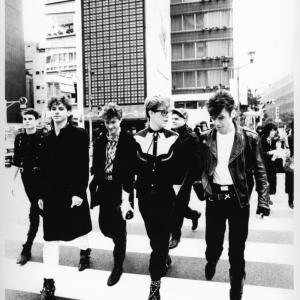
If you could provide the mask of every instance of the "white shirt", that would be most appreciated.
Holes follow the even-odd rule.
[[[228,166],[229,164],[229,160],[232,149],[233,143],[234,141],[235,129],[226,134],[221,134],[217,132],[217,165],[213,175],[213,182],[220,185],[232,185],[233,183],[229,170]]]

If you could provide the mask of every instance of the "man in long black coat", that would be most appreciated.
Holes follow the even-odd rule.
[[[114,267],[108,279],[107,283],[110,287],[118,282],[123,271],[123,262],[125,258],[126,250],[126,213],[132,210],[129,200],[129,195],[133,192],[134,170],[134,163],[136,150],[135,141],[130,133],[121,130],[122,112],[121,108],[117,105],[113,103],[109,103],[102,109],[103,113],[102,115],[107,130],[102,133],[99,138],[95,141],[93,153],[93,161],[91,173],[94,175],[90,185],[91,195],[91,206],[92,208],[100,204],[99,217],[99,226],[103,234],[113,240],[115,246],[113,251],[114,261]]]
[[[201,173],[197,171],[200,164],[200,152],[199,141],[195,133],[187,126],[188,114],[183,108],[172,110],[172,129],[179,134],[179,154],[183,159],[178,160],[177,168],[173,170],[181,174],[183,178],[183,183],[176,197],[175,207],[172,219],[171,238],[169,245],[170,250],[178,246],[181,235],[181,227],[182,227],[184,218],[191,219],[192,221],[192,230],[196,229],[198,225],[198,220],[201,215],[201,213],[196,210],[192,210],[188,205],[190,200],[192,184],[196,180],[201,180]]]
[[[44,221],[43,224],[45,245],[44,246],[44,263],[48,267],[49,273],[45,274],[44,286],[41,299],[52,299],[55,290],[54,281],[53,266],[58,265],[59,249],[59,241],[70,241],[75,239],[79,242],[80,254],[79,271],[83,270],[89,266],[89,258],[90,250],[87,235],[92,230],[90,214],[86,191],[89,177],[89,160],[88,137],[84,130],[73,126],[70,122],[71,112],[71,105],[66,97],[63,96],[59,98],[51,98],[48,104],[53,122],[54,128],[45,139],[45,143],[41,166],[42,176],[42,186],[40,199],[38,203],[43,212]]]

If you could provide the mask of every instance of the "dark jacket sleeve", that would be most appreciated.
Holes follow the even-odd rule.
[[[197,181],[201,181],[202,174],[201,159],[202,156],[201,151],[201,147],[199,139],[197,135],[195,134],[192,135],[191,147],[192,151],[191,152],[191,164],[190,179],[188,179],[192,182]]]
[[[269,200],[268,183],[266,171],[262,156],[262,150],[260,141],[261,140],[257,137],[252,136],[247,139],[250,139],[251,145],[251,152],[253,155],[253,166],[254,176],[256,184],[256,188],[258,195],[258,205],[262,207],[269,208]]]
[[[17,134],[14,141],[14,152],[12,164],[17,167],[20,167],[21,161],[21,140],[22,138],[20,134]]]
[[[76,171],[73,175],[72,190],[72,194],[78,196],[82,198],[86,198],[86,190],[88,185],[89,177],[89,142],[88,135],[82,130],[78,129],[78,136],[76,140],[76,147],[74,155],[75,159],[74,163],[76,166]]]
[[[123,185],[123,189],[128,193],[132,193],[133,189],[135,176],[136,172],[136,161],[137,145],[135,140],[132,135],[128,135],[127,145],[126,146],[126,150],[123,163],[122,179]]]

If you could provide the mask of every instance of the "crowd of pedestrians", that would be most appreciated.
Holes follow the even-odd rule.
[[[108,286],[115,285],[121,278],[126,251],[126,221],[134,216],[133,198],[135,193],[151,248],[149,264],[150,282],[149,300],[160,300],[161,280],[167,273],[172,261],[168,251],[179,245],[184,217],[192,220],[192,230],[196,230],[201,213],[188,207],[192,188],[201,201],[206,200],[206,234],[206,258],[205,275],[207,280],[211,280],[215,273],[217,264],[222,252],[227,220],[229,228],[229,262],[230,300],[242,299],[243,287],[246,276],[244,253],[247,239],[250,207],[249,200],[255,183],[258,196],[257,214],[267,217],[270,213],[270,195],[276,193],[276,176],[274,179],[274,157],[280,158],[286,173],[286,188],[289,198],[289,206],[293,208],[293,129],[285,144],[290,150],[290,155],[283,157],[277,147],[275,138],[276,126],[266,125],[260,133],[241,127],[235,122],[236,112],[232,96],[224,91],[219,91],[208,101],[208,111],[212,120],[212,129],[206,122],[202,122],[193,130],[187,126],[188,115],[185,109],[172,109],[169,98],[160,96],[148,97],[145,102],[145,110],[148,125],[138,133],[134,127],[130,133],[121,129],[122,108],[111,102],[102,108],[102,116],[106,130],[100,134],[94,142],[92,163],[89,171],[89,146],[88,137],[85,131],[73,125],[71,107],[68,99],[64,96],[51,98],[48,103],[52,121],[52,129],[46,133],[37,131],[38,113],[32,109],[25,110],[23,114],[24,132],[17,135],[15,142],[15,151],[13,163],[15,167],[14,180],[19,170],[30,204],[30,224],[27,239],[17,260],[17,264],[24,265],[31,257],[31,247],[39,226],[40,214],[43,218],[44,245],[43,254],[45,269],[43,287],[41,293],[41,300],[55,299],[55,278],[59,261],[59,241],[76,240],[79,250],[78,270],[82,271],[90,266],[91,250],[87,234],[93,229],[89,209],[100,205],[98,222],[101,232],[114,242],[113,254],[114,264],[107,281]],[[172,118],[172,129],[167,129],[168,119]],[[90,204],[87,195],[87,189],[90,193]],[[89,182],[89,172],[92,178]]]

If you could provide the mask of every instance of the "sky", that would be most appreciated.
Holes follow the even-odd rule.
[[[294,13],[296,0],[233,0],[234,26],[234,57],[236,66],[240,66],[245,64],[250,60],[246,53],[252,50],[256,52],[253,65],[250,65],[240,70],[240,85],[259,90],[264,88],[284,76],[292,72],[293,68],[293,39],[295,23]],[[23,0],[24,39],[27,40],[42,42],[46,31],[46,19],[43,14],[44,4],[44,0]]]

